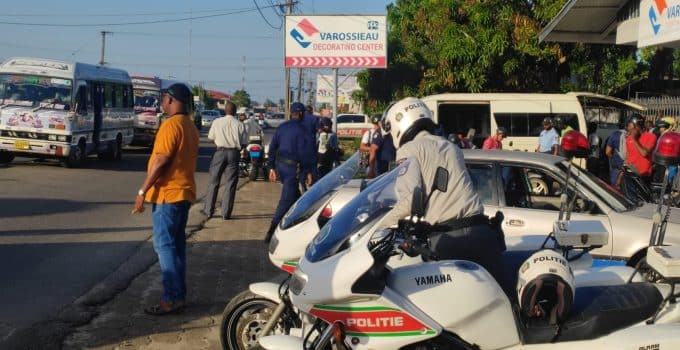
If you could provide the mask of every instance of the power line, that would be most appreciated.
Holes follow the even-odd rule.
[[[267,24],[272,28],[276,30],[280,30],[282,25],[282,23],[277,27],[271,24],[267,18],[265,17],[258,4],[256,0],[252,0],[255,5],[260,15]]]
[[[254,35],[249,36],[237,35],[231,35],[209,34],[192,34],[193,37],[217,38],[220,39],[258,39],[277,40],[281,40],[280,36]],[[116,31],[116,34],[135,36],[167,37],[185,37],[185,34],[160,33],[148,32],[136,32]]]
[[[116,14],[106,13],[80,13],[76,14],[72,13],[64,13],[60,14],[52,13],[42,13],[20,14],[12,13],[14,14],[0,14],[0,17],[84,17],[82,16],[91,17],[123,17],[146,16],[157,16],[180,15],[186,14],[186,10],[181,12],[152,12],[142,13],[138,12],[132,13],[120,13]],[[223,12],[249,9],[247,8],[232,8],[230,9],[208,9],[204,10],[192,11],[194,13],[208,13]]]
[[[17,25],[22,26],[45,27],[92,27],[113,26],[136,25],[154,24],[165,23],[181,22],[202,19],[221,17],[231,15],[256,11],[256,8],[251,8],[224,13],[200,16],[196,16],[173,19],[167,19],[147,21],[128,22],[93,24],[71,24],[41,23],[17,22],[0,21],[0,25]]]

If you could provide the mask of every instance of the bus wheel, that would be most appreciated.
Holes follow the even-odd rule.
[[[6,164],[12,162],[15,156],[13,152],[6,151],[4,150],[0,150],[0,164]]]
[[[64,167],[71,168],[79,167],[83,162],[86,156],[85,142],[82,138],[76,146],[69,155],[69,156],[61,160],[61,162]]]
[[[118,135],[115,141],[108,144],[107,150],[103,152],[98,153],[99,159],[109,161],[117,161],[122,159],[122,136]]]

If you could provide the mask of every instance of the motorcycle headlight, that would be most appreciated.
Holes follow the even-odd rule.
[[[290,291],[295,295],[299,295],[304,288],[307,282],[307,276],[298,268],[293,275],[289,284]]]
[[[55,141],[57,140],[57,136],[55,135],[48,135],[48,140],[51,141]]]
[[[57,135],[57,140],[59,141],[66,142],[67,140],[67,136],[65,135],[59,135],[58,137]]]

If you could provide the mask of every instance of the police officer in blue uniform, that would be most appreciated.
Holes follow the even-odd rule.
[[[314,144],[309,144],[309,135],[302,122],[303,115],[305,108],[302,103],[296,102],[291,105],[291,119],[278,127],[269,145],[269,181],[275,182],[279,178],[283,186],[281,196],[269,229],[265,238],[265,242],[269,242],[278,224],[284,215],[300,196],[299,182],[301,176],[306,175],[306,180],[308,187],[312,182],[312,170],[315,165],[315,154],[313,154]]]
[[[307,105],[303,116],[301,122],[306,132],[308,139],[309,152],[314,159],[312,161],[315,165],[317,162],[316,146],[317,136],[318,131],[320,128],[320,122],[318,117],[314,115],[312,105]],[[306,190],[308,185],[310,184],[306,184],[306,180],[307,174],[303,174],[306,175],[300,178],[300,184],[302,189]],[[311,170],[312,183],[316,181],[318,178],[317,170],[314,166]]]

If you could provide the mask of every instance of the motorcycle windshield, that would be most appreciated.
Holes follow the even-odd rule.
[[[287,229],[307,220],[312,214],[318,210],[337,189],[345,184],[352,179],[360,171],[360,152],[357,152],[335,169],[323,177],[301,196],[288,211],[281,221],[280,228]]]
[[[368,187],[347,204],[326,224],[308,247],[305,254],[306,259],[311,262],[317,262],[344,250],[352,236],[391,210],[398,200],[398,195],[396,190],[397,178],[401,176],[420,176],[418,166],[409,166],[414,161],[406,160],[402,164],[383,176],[374,180]],[[410,174],[417,171],[419,174]]]

